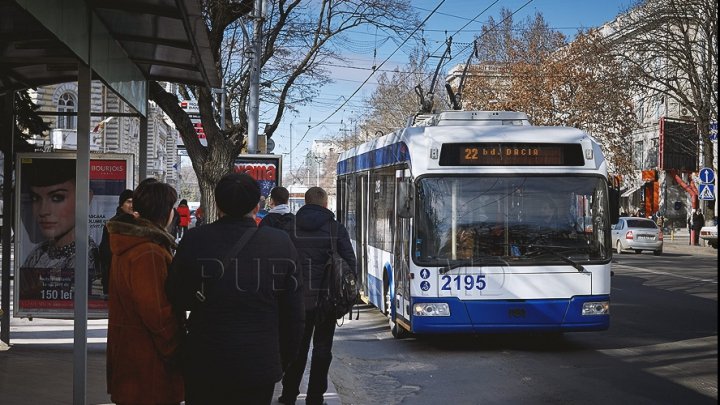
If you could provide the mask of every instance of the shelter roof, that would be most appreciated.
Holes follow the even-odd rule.
[[[119,45],[129,61],[137,67],[145,79],[217,87],[221,86],[214,56],[210,47],[207,30],[198,0],[96,0],[53,2],[29,0],[0,0],[0,94],[9,91],[77,80],[77,63],[84,59],[66,39],[68,28],[82,21],[81,13],[85,12],[97,18],[87,18],[86,21],[101,23],[110,40]],[[50,11],[44,14],[42,22],[37,19],[39,3],[51,8],[64,7],[62,16],[52,16]],[[242,0],[236,6],[249,11],[252,7],[252,1]],[[87,9],[68,9],[68,5],[87,4]],[[103,51],[103,46],[93,46],[92,52]],[[112,64],[114,55],[109,55],[107,64]],[[92,65],[95,78],[102,79],[95,69]],[[75,42],[80,43],[84,38],[75,38]],[[48,18],[56,25],[47,24]]]

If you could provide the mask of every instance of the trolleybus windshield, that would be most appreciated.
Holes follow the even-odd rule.
[[[610,235],[604,230],[609,229],[607,183],[603,177],[577,176],[514,176],[498,177],[462,176],[422,177],[418,182],[418,189],[413,258],[416,263],[427,266],[450,266],[455,262],[473,261],[478,265],[496,265],[499,260],[505,265],[566,264],[570,262],[583,264],[610,260]]]

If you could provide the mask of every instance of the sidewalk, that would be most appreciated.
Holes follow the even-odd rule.
[[[678,253],[694,255],[696,254],[705,255],[712,255],[717,256],[718,250],[707,245],[705,241],[700,240],[700,246],[690,245],[690,235],[687,229],[685,228],[666,233],[664,235],[664,242],[663,251],[667,253]]]
[[[33,321],[11,318],[10,348],[4,351],[0,347],[0,405],[67,405],[73,403],[73,320],[34,319]],[[86,401],[87,405],[112,404],[106,390],[105,352],[106,344],[107,320],[88,320],[87,380]],[[324,397],[328,405],[340,405],[341,401],[332,382],[329,381],[328,391]],[[304,404],[310,360],[301,387],[302,393],[298,399],[298,405]],[[281,385],[276,384],[273,404],[278,404],[277,399],[280,395]]]

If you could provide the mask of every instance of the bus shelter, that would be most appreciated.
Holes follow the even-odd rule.
[[[92,0],[0,0],[0,141],[5,158],[3,195],[5,219],[2,231],[2,289],[0,293],[0,340],[9,343],[10,315],[11,242],[11,219],[14,213],[12,190],[15,129],[14,100],[16,91],[52,84],[77,81],[78,85],[76,170],[76,252],[73,351],[73,403],[85,404],[87,368],[88,210],[91,117],[90,92],[92,80],[100,80],[133,108],[140,121],[140,178],[146,177],[147,157],[147,105],[150,80],[204,86],[210,89],[220,87],[220,78],[209,42],[199,0],[144,0],[122,1]],[[249,8],[253,2],[243,1],[237,6]],[[91,115],[108,116],[113,114],[101,112]]]

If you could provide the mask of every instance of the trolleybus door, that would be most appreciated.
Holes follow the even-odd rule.
[[[361,283],[361,288],[365,296],[369,295],[367,259],[367,234],[368,228],[367,217],[367,213],[369,201],[368,192],[368,173],[359,173],[356,178],[356,198],[359,203],[355,206],[359,208],[357,213],[356,240],[358,245],[356,250],[358,267],[357,270],[359,272]]]
[[[414,190],[411,186],[411,180],[408,169],[396,171],[396,179],[395,194],[396,210],[393,243],[394,260],[393,271],[394,290],[392,294],[392,307],[394,311],[390,312],[390,316],[396,315],[408,320],[409,316],[407,309],[410,302],[409,267],[410,256],[411,224],[415,201],[414,196]]]

